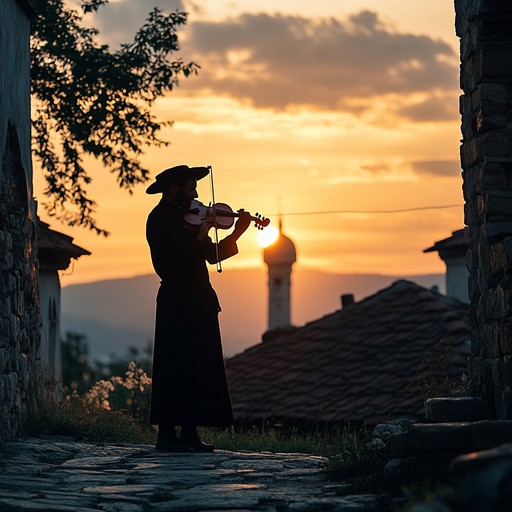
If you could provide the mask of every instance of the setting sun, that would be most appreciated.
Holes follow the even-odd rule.
[[[269,226],[258,232],[257,237],[257,241],[260,246],[264,248],[272,244],[277,238],[279,234],[278,229],[274,226]]]

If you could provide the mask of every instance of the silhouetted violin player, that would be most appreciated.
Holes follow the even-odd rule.
[[[156,176],[156,181],[145,190],[149,194],[162,193],[162,199],[148,216],[146,231],[153,266],[161,281],[157,297],[150,416],[150,423],[158,426],[157,449],[169,451],[212,451],[214,446],[202,442],[196,426],[226,426],[233,423],[233,415],[226,377],[218,320],[219,301],[210,283],[206,262],[214,264],[238,253],[237,240],[247,229],[251,222],[252,216],[243,210],[238,211],[234,230],[217,244],[207,235],[215,220],[211,215],[196,217],[196,229],[190,229],[190,222],[185,222],[184,215],[190,213],[192,203],[197,197],[197,181],[208,175],[210,168],[181,165],[164,170]],[[182,427],[178,437],[176,430],[177,426]]]

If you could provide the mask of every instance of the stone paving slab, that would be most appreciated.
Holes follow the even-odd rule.
[[[217,450],[212,453],[168,453],[155,450],[153,446],[124,444],[120,445],[88,443],[60,437],[47,437],[6,443],[0,454],[0,511],[88,512],[93,511],[116,512],[293,512],[355,512],[376,510],[377,497],[372,495],[342,496],[336,494],[346,486],[329,481],[321,470],[327,459],[311,455]]]

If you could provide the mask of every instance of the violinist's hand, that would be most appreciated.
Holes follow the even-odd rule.
[[[211,220],[205,219],[201,224],[197,235],[197,239],[201,241],[203,241],[208,235],[209,230],[213,227],[213,223]]]
[[[243,209],[238,211],[239,217],[235,224],[233,234],[237,240],[246,230],[247,230],[251,223],[251,216],[249,212],[247,212]]]

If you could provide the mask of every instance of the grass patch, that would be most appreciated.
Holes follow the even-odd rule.
[[[301,453],[328,457],[332,457],[354,445],[359,434],[347,428],[337,428],[327,433],[316,431],[309,431],[293,426],[285,429],[273,428],[260,429],[253,427],[242,427],[238,426],[224,429],[205,428],[201,429],[201,434],[210,442],[220,449],[232,450],[267,451],[275,453]]]
[[[371,433],[363,430],[355,433],[349,438],[343,449],[334,456],[329,458],[325,471],[330,478],[337,481],[342,481],[347,484],[343,491],[343,494],[378,493],[388,493],[395,494],[397,490],[386,483],[383,478],[384,467],[390,458],[386,447],[376,447],[372,442]]]
[[[81,399],[69,399],[60,404],[55,404],[26,422],[24,435],[29,436],[36,436],[40,434],[61,435],[69,436],[78,439],[96,442],[133,443],[150,444],[156,443],[156,433],[149,425],[145,428],[136,423],[133,418],[121,411],[108,410],[86,403]]]

